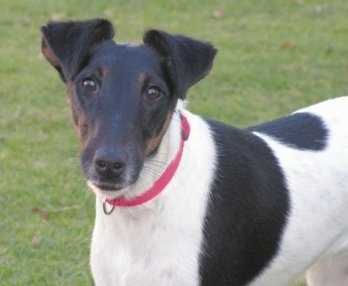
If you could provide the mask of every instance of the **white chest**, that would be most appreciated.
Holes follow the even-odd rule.
[[[184,223],[179,227],[172,218],[164,219],[166,211],[162,210],[161,215],[159,220],[155,210],[141,210],[142,217],[133,217],[133,219],[125,219],[118,209],[113,215],[118,216],[118,218],[110,217],[103,217],[104,223],[96,223],[93,239],[91,259],[92,263],[93,273],[96,281],[96,285],[118,285],[122,286],[135,285],[198,285],[198,257],[201,239],[199,231],[191,228],[185,227],[186,223]],[[181,218],[185,222],[185,218]]]
[[[185,147],[183,157],[175,176],[160,196],[141,206],[126,208],[116,208],[111,215],[104,215],[102,208],[102,198],[97,196],[96,209],[96,219],[92,242],[91,257],[92,272],[96,285],[132,286],[136,285],[149,286],[157,285],[176,286],[199,286],[199,257],[201,252],[203,233],[203,225],[210,188],[213,179],[215,154],[214,146],[205,123],[198,118],[194,117],[189,119],[192,127],[196,124],[202,125],[196,130],[202,130],[198,134],[193,132]],[[213,163],[207,166],[206,161]],[[205,154],[204,157],[198,154]],[[198,153],[197,149],[202,149]]]

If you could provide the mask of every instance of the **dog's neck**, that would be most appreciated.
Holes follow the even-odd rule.
[[[163,171],[161,175],[153,180],[153,184],[151,186],[140,191],[141,188],[138,188],[143,184],[136,184],[137,188],[137,193],[136,196],[133,192],[130,194],[124,195],[116,198],[104,200],[103,206],[103,210],[105,214],[110,214],[116,206],[121,208],[138,206],[146,203],[158,196],[166,187],[174,176],[179,165],[181,160],[182,155],[184,150],[185,142],[189,137],[190,131],[190,127],[189,123],[187,119],[178,108],[172,120],[176,121],[180,121],[181,136],[179,145],[175,148],[177,149],[175,156],[170,160],[165,159],[162,161],[169,161]],[[176,126],[174,129],[176,133],[180,133]],[[164,137],[169,137],[168,139],[172,138],[171,133]],[[168,142],[162,142],[161,146],[162,145],[167,145]],[[151,158],[147,164],[153,163]],[[174,132],[169,129],[167,133]],[[156,157],[154,160],[159,160]],[[157,172],[153,172],[157,175],[158,176]],[[166,153],[168,154],[168,150]]]

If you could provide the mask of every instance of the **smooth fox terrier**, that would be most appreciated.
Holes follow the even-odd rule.
[[[91,267],[95,285],[138,286],[277,286],[288,285],[307,269],[307,284],[313,286],[348,286],[348,97],[333,99],[302,109],[280,119],[245,129],[240,129],[195,115],[186,110],[184,103],[188,89],[206,75],[211,69],[216,50],[211,44],[179,35],[174,35],[158,30],[146,31],[141,45],[119,44],[113,41],[114,27],[108,20],[94,19],[86,21],[51,22],[42,27],[42,51],[47,60],[56,68],[67,87],[72,119],[81,144],[81,165],[88,184],[96,194],[96,217],[91,249]]]

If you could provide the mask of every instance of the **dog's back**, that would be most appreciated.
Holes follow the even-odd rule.
[[[348,182],[347,178],[348,162],[348,131],[347,127],[348,117],[346,110],[348,103],[348,96],[326,101],[301,110],[293,114],[302,116],[308,114],[315,117],[306,125],[306,120],[300,121],[291,128],[297,135],[302,134],[298,142],[303,142],[303,147],[289,144],[283,141],[283,136],[272,136],[272,132],[264,132],[265,126],[258,132],[256,127],[255,133],[266,141],[272,149],[278,160],[286,181],[289,197],[290,207],[286,225],[281,241],[278,253],[268,268],[255,285],[284,285],[278,282],[283,280],[278,276],[284,276],[284,282],[291,281],[286,278],[292,271],[299,274],[317,260],[326,260],[331,261],[320,264],[328,267],[315,266],[308,274],[310,285],[348,285],[348,276],[347,272],[348,260],[347,252],[348,248]],[[288,138],[291,143],[292,138]]]
[[[244,285],[248,280],[242,277],[258,276],[251,285],[286,285],[311,265],[316,260],[327,259],[339,253],[337,260],[346,262],[338,268],[317,271],[316,277],[322,276],[321,280],[329,279],[323,284],[312,285],[341,285],[348,277],[345,271],[348,261],[344,254],[348,249],[348,183],[347,179],[348,155],[348,142],[347,115],[348,97],[343,97],[311,106],[281,119],[247,129],[248,133],[232,129],[227,126],[208,121],[218,150],[216,176],[210,196],[204,239],[206,246],[202,261],[208,263],[207,272],[203,276],[211,285],[218,280],[224,286],[224,279],[231,275],[227,281],[237,281],[235,285]],[[335,275],[340,271],[340,279]],[[232,224],[234,229],[227,231]],[[331,276],[338,281],[336,284]]]

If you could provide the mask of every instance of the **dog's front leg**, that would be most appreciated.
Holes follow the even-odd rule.
[[[127,254],[126,244],[120,242],[121,238],[122,230],[114,227],[115,225],[115,217],[111,216],[105,215],[102,209],[102,203],[101,199],[97,197],[96,204],[96,219],[92,238],[90,260],[91,268],[94,281],[96,286],[111,286],[115,285],[120,286],[126,286],[126,280],[129,272],[128,265],[130,265],[130,258]]]

